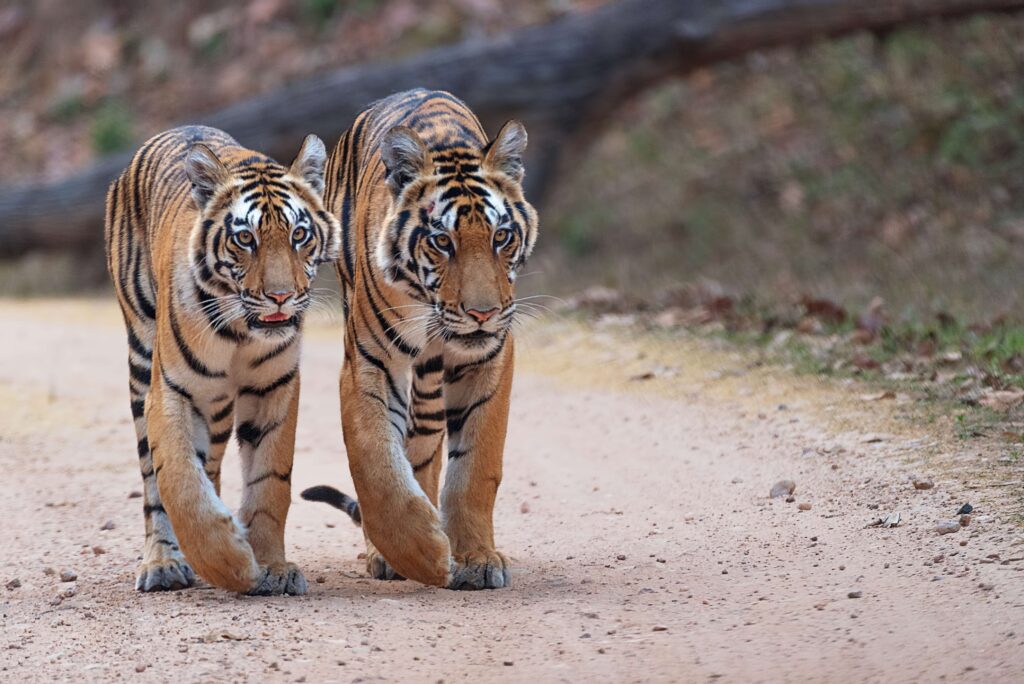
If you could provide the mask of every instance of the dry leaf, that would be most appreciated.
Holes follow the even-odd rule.
[[[888,399],[895,399],[896,395],[894,391],[888,390],[874,394],[864,395],[860,396],[863,401],[876,401]]]

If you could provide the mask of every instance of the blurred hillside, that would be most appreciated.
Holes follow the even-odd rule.
[[[726,291],[766,301],[790,301],[804,294],[834,298],[857,308],[881,294],[895,313],[914,318],[941,311],[975,320],[1020,312],[1024,235],[1024,15],[986,16],[761,53],[665,83],[622,108],[582,155],[568,160],[542,216],[543,236],[523,287],[565,294],[597,283],[650,296],[682,282],[713,279]],[[391,59],[441,44],[490,36],[599,3],[474,0],[453,2],[286,0],[160,3],[44,0],[11,4],[0,11],[0,36],[7,53],[0,69],[0,183],[33,176],[63,176],[103,153],[131,147],[158,130],[284,83],[344,64]],[[63,288],[89,269],[69,260],[58,277],[45,275],[47,261],[32,260],[0,275],[0,292]]]

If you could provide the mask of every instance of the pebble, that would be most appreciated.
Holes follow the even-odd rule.
[[[138,673],[144,673],[147,668],[148,667],[144,664],[139,664],[135,666],[135,671]]]
[[[657,632],[668,631],[668,628],[664,626],[658,625],[657,625],[652,628],[652,632]]]
[[[792,495],[795,491],[797,485],[791,480],[780,480],[772,487],[769,494],[770,498],[778,498],[784,496]]]
[[[62,570],[60,573],[60,580],[63,582],[71,582],[76,581],[78,577],[76,573],[70,570]]]
[[[43,573],[48,576],[52,576],[52,575],[56,574],[56,571],[51,567],[46,567],[43,569]]]
[[[326,578],[324,576],[320,575],[315,578],[315,582],[318,584],[323,584],[326,582]]]
[[[129,493],[128,497],[129,499],[140,498],[143,496],[142,492],[137,490],[134,490]]]
[[[991,583],[981,582],[983,583],[979,583],[978,587],[984,591],[990,591],[994,589],[995,585]]]
[[[862,598],[863,592],[859,590],[853,591],[847,593],[848,598],[853,599],[857,599]]]
[[[936,531],[941,535],[954,533],[960,530],[961,526],[958,520],[945,520],[939,522],[936,526]]]
[[[971,516],[967,514],[960,515],[959,522],[960,526],[965,527],[969,525],[971,521]]]
[[[9,590],[13,590],[18,588],[22,586],[20,579],[14,578],[6,583],[5,587]]]
[[[798,505],[798,509],[801,511],[807,511],[811,510],[812,506],[810,503],[805,502]]]
[[[790,495],[786,497],[785,502],[788,503],[792,503],[796,501],[795,496]]]
[[[100,546],[93,546],[92,548],[92,552],[96,555],[102,555],[106,553],[106,549]]]
[[[109,520],[103,524],[100,528],[101,531],[106,531],[115,529],[115,523]]]
[[[930,480],[926,479],[914,479],[913,484],[914,488],[918,490],[928,490],[934,488],[934,482]]]
[[[616,559],[620,561],[625,561],[627,557],[623,554],[620,554],[616,556]]]
[[[507,661],[503,661],[503,666],[507,666],[510,667],[514,665],[514,663],[513,661],[509,661],[505,660]]]
[[[528,502],[524,501],[520,504],[519,510],[521,514],[526,514],[530,512],[530,507]]]
[[[973,512],[973,506],[969,503],[964,503],[957,512],[957,515],[964,515],[969,514]]]

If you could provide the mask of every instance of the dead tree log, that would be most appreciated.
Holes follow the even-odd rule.
[[[573,14],[555,22],[504,35],[433,50],[396,63],[342,68],[239,103],[199,119],[206,124],[226,129],[243,144],[287,160],[305,133],[315,131],[330,142],[338,137],[362,106],[389,93],[417,86],[449,90],[466,100],[491,131],[502,118],[522,118],[531,132],[528,195],[539,201],[560,154],[586,131],[593,130],[619,101],[662,78],[755,50],[863,30],[884,30],[925,19],[1023,8],[1023,0],[684,0],[622,0],[591,12]],[[18,254],[33,248],[75,248],[100,241],[105,187],[129,158],[124,154],[103,159],[73,177],[55,182],[36,182],[0,189],[0,255]]]

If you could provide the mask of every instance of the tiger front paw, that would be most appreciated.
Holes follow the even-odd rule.
[[[299,568],[294,563],[287,562],[276,564],[262,569],[262,574],[253,588],[247,594],[261,596],[280,595],[284,594],[293,596],[304,595],[308,589],[307,581]]]
[[[506,588],[511,586],[511,564],[508,558],[502,553],[494,549],[484,549],[472,552],[455,554],[455,567],[451,581],[447,588],[458,590],[473,590]]]
[[[136,590],[143,592],[171,591],[185,589],[194,585],[196,579],[194,571],[181,555],[176,556],[170,556],[142,563],[139,568],[136,581]]]

